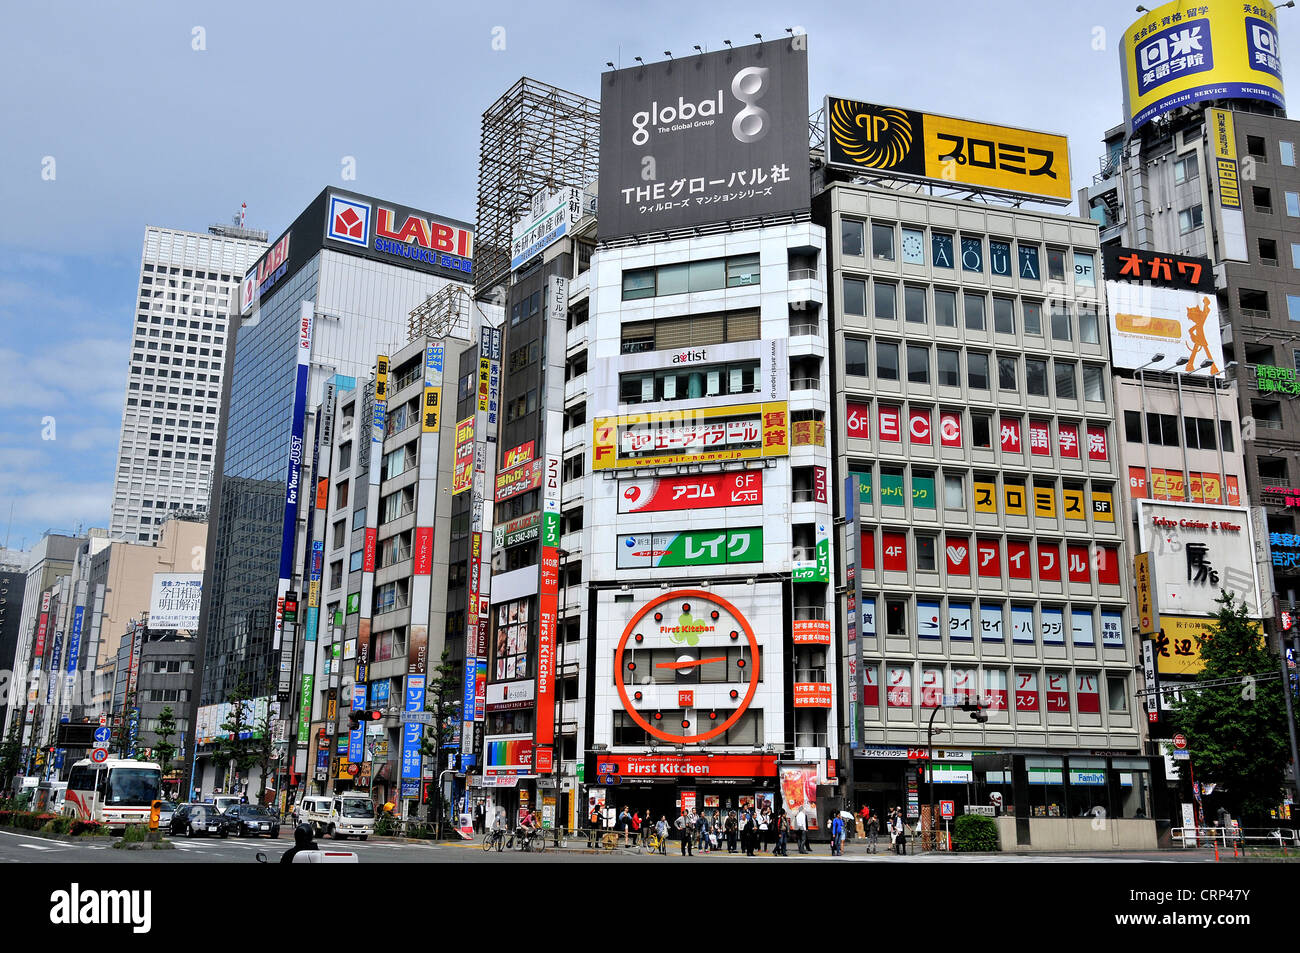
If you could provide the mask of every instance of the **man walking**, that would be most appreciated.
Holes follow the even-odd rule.
[[[834,817],[831,823],[832,846],[831,851],[832,856],[842,856],[842,848],[844,837],[845,826],[843,818],[837,813]]]
[[[812,853],[808,844],[807,827],[807,819],[805,810],[801,807],[795,818],[795,827],[798,838],[799,853],[803,854]]]
[[[866,822],[866,832],[870,854],[876,854],[877,852],[879,829],[879,818],[875,815],[871,815]]]
[[[684,809],[677,819],[675,823],[680,841],[680,851],[682,856],[693,856],[693,840],[694,832],[687,812]]]

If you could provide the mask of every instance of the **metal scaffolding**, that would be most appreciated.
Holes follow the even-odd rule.
[[[449,283],[437,292],[429,295],[424,302],[409,313],[408,326],[408,342],[422,336],[439,339],[449,336],[470,340],[473,303],[466,288],[461,284]]]
[[[582,188],[596,180],[598,174],[599,128],[599,102],[524,76],[482,114],[475,244],[475,293],[479,298],[509,277],[511,230],[538,191],[566,186]]]

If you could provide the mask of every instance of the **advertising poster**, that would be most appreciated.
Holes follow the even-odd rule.
[[[1151,567],[1155,582],[1155,597],[1160,615],[1167,613],[1209,617],[1217,614],[1220,591],[1227,591],[1246,603],[1248,615],[1257,618],[1262,616],[1249,511],[1243,508],[1139,500],[1138,507],[1141,551],[1151,553]]]
[[[787,766],[779,768],[779,776],[782,806],[793,827],[794,818],[801,811],[805,812],[808,828],[812,830],[817,829],[817,789],[818,772],[815,766],[807,765]]]
[[[779,215],[809,208],[807,35],[803,35],[605,72],[601,84],[600,199],[599,238],[603,241],[636,234],[683,228],[712,222]],[[655,157],[655,175],[646,180],[643,159],[649,154]]]
[[[640,534],[619,536],[616,564],[619,569],[637,569],[736,564],[759,562],[763,559],[763,530],[761,526],[750,528],[710,530],[654,534]]]
[[[202,592],[203,573],[176,573],[162,572],[153,574],[149,622],[150,628],[173,630],[197,630]]]
[[[619,481],[619,513],[659,512],[672,510],[759,505],[763,502],[762,470],[735,473],[711,474]]]
[[[787,404],[784,400],[765,403],[599,418],[593,421],[592,470],[616,469],[788,456],[790,439]]]

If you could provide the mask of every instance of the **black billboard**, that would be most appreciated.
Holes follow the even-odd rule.
[[[1125,281],[1147,283],[1154,287],[1166,287],[1211,293],[1216,289],[1213,268],[1210,259],[1116,246],[1103,246],[1104,279],[1108,281]]]
[[[719,222],[780,215],[809,210],[808,85],[806,34],[755,45],[607,72],[602,76],[598,235],[603,240]]]

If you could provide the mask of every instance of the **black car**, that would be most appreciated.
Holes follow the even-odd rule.
[[[225,816],[233,831],[239,836],[257,836],[265,834],[271,838],[278,838],[281,821],[277,814],[262,806],[247,804],[241,804],[228,809]]]
[[[230,820],[215,809],[214,805],[201,803],[186,803],[178,807],[172,816],[167,832],[172,835],[182,834],[187,837],[202,836],[211,836],[228,837],[231,827]]]

